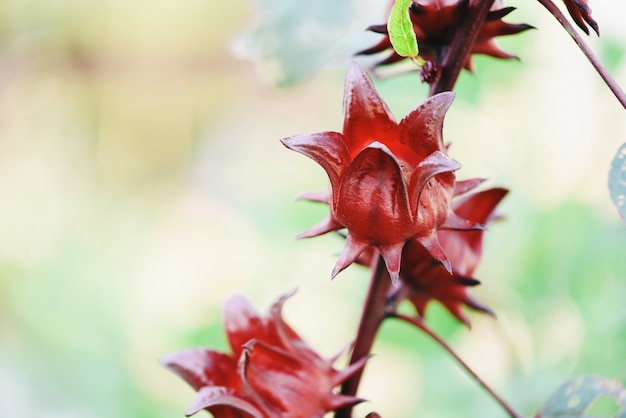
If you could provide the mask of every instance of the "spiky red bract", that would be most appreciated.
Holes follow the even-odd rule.
[[[454,98],[451,92],[440,93],[428,99],[398,122],[376,90],[371,80],[362,67],[353,63],[346,72],[343,132],[325,132],[288,137],[282,140],[284,145],[314,160],[324,168],[330,180],[330,192],[326,195],[319,193],[306,195],[316,202],[326,198],[330,208],[330,215],[319,224],[302,233],[299,237],[311,237],[346,228],[348,233],[346,243],[332,274],[334,276],[356,260],[365,249],[371,246],[376,247],[383,257],[392,280],[397,283],[402,249],[407,241],[416,240],[422,243],[436,259],[447,265],[446,258],[437,241],[437,230],[458,218],[449,207],[456,181],[454,173],[461,165],[448,157],[442,134],[444,117]],[[466,229],[474,229],[469,222]]]
[[[438,301],[455,317],[469,326],[469,321],[461,309],[465,306],[491,314],[491,310],[473,298],[469,293],[469,288],[480,283],[472,277],[482,255],[483,230],[466,231],[456,230],[440,230],[437,237],[451,264],[452,275],[438,263],[434,263],[432,258],[419,242],[411,241],[405,246],[400,273],[400,278],[405,296],[414,306],[420,316],[424,316],[428,304],[432,301]],[[507,193],[507,189],[494,188],[467,195],[463,195],[453,199],[453,208],[457,214],[470,221],[485,224],[495,217],[494,212],[497,205]]]
[[[310,347],[283,321],[281,310],[290,293],[276,300],[267,316],[260,316],[244,297],[234,296],[226,303],[224,311],[224,323],[228,341],[233,353],[227,354],[204,348],[175,352],[161,358],[161,364],[178,375],[199,393],[187,412],[188,416],[204,409],[221,418],[322,418],[325,413],[362,401],[355,397],[336,394],[333,390],[364,365],[366,359],[340,371],[333,367],[334,359],[324,359]]]
[[[575,23],[587,34],[589,34],[589,31],[587,25],[592,28],[597,35],[599,35],[599,26],[597,22],[593,19],[591,15],[592,11],[588,5],[586,0],[563,0],[565,4],[567,9]]]
[[[447,49],[451,44],[462,22],[468,15],[470,2],[466,0],[422,0],[414,1],[409,9],[409,13],[416,36],[419,48],[419,56],[426,61],[435,63],[435,68],[442,64]],[[479,31],[476,41],[471,50],[472,54],[481,54],[504,59],[516,58],[516,56],[503,51],[495,44],[494,37],[517,34],[533,27],[526,24],[511,24],[505,22],[501,19],[514,10],[514,7],[500,8],[497,1],[489,13],[485,22]],[[369,30],[383,34],[384,38],[375,45],[356,53],[362,55],[370,55],[382,53],[387,53],[386,57],[376,63],[376,66],[392,64],[406,59],[394,51],[385,25],[374,25]],[[464,64],[466,69],[472,70],[471,55]],[[435,81],[437,77],[431,74],[423,80],[430,83]],[[582,0],[566,0],[570,1],[584,1]]]

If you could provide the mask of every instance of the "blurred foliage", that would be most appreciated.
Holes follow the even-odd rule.
[[[620,147],[613,160],[609,172],[608,186],[611,198],[622,219],[626,219],[626,143]]]
[[[356,2],[344,2],[338,3],[331,0],[320,0],[313,2],[302,2],[295,6],[287,0],[259,0],[257,8],[257,23],[255,27],[238,38],[237,50],[242,57],[257,62],[266,81],[282,85],[294,84],[310,76],[324,65],[328,60],[333,58],[333,50],[340,48],[346,37],[346,22],[352,22],[351,16],[357,9]]]
[[[365,269],[351,267],[332,282],[328,279],[342,242],[332,235],[294,243],[293,237],[325,216],[324,206],[292,201],[299,192],[326,187],[324,172],[303,157],[287,152],[277,140],[291,134],[340,129],[343,73],[350,52],[375,40],[363,27],[384,21],[380,2],[342,4],[340,12],[330,14],[327,2],[260,1],[254,10],[248,2],[158,1],[17,0],[0,2],[0,252],[0,416],[88,417],[181,417],[194,393],[157,364],[159,355],[200,344],[227,350],[220,319],[221,304],[232,292],[243,292],[263,312],[274,297],[297,286],[299,291],[285,313],[290,324],[328,356],[352,340],[367,281]],[[513,190],[503,205],[504,220],[489,230],[476,296],[497,311],[498,321],[472,314],[472,331],[462,328],[437,306],[430,307],[429,320],[483,376],[524,412],[535,413],[555,386],[572,374],[591,373],[625,381],[623,354],[626,350],[626,260],[623,256],[626,234],[605,190],[609,164],[626,131],[624,114],[556,23],[524,4],[510,19],[530,22],[541,30],[502,41],[503,48],[519,55],[523,62],[477,59],[474,73],[464,73],[445,125],[453,156],[464,164],[460,177],[484,176]],[[502,416],[501,412],[432,342],[404,324],[386,323],[363,381],[363,396],[371,400],[358,411],[377,410],[383,416]],[[625,7],[620,0],[593,4],[604,38],[590,41],[612,57],[611,68],[624,85],[623,24],[610,22]],[[399,119],[424,98],[427,90],[411,73],[375,82]],[[261,43],[278,38],[269,51],[294,69],[273,73],[301,83],[286,89],[267,87],[254,76],[266,71],[234,57],[232,51],[257,51],[248,58],[276,65]],[[298,18],[317,25],[320,9],[332,30],[315,29],[305,60],[296,37],[279,35],[286,30],[310,30]],[[329,36],[338,40],[329,51],[323,45]]]
[[[557,389],[549,398],[543,406],[538,417],[544,418],[557,417],[595,417],[602,416],[620,418],[626,416],[626,390],[620,382],[606,379],[596,376],[580,376],[568,380]]]

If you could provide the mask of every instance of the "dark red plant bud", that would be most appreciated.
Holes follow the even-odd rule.
[[[441,66],[437,63],[433,61],[428,61],[420,68],[420,79],[422,83],[432,84],[436,83],[441,75]]]
[[[274,303],[267,317],[260,316],[244,297],[236,296],[227,301],[224,311],[224,323],[229,344],[233,354],[220,353],[207,348],[201,348],[171,353],[161,358],[161,364],[178,375],[199,393],[185,415],[190,416],[204,408],[218,418],[322,418],[325,413],[360,402],[358,398],[335,393],[334,389],[365,365],[366,358],[342,371],[336,370],[333,366],[336,358],[324,359],[305,343],[283,320],[281,314],[283,304],[292,294],[287,294]]]
[[[470,0],[414,0],[409,10],[409,14],[415,31],[419,48],[419,56],[426,60],[442,64],[447,49],[451,44],[463,20],[468,16]],[[500,20],[513,11],[514,7],[499,8],[499,2],[496,1],[479,33],[476,41],[471,50],[471,54],[482,54],[494,57],[508,59],[517,57],[501,50],[495,43],[494,38],[500,36],[517,34],[534,27],[526,24],[510,24]],[[394,51],[388,35],[386,25],[375,25],[367,29],[386,35],[380,42],[373,46],[357,53],[357,55],[369,55],[388,52],[387,56],[374,65],[379,66],[395,63],[405,59]],[[465,64],[466,69],[471,70],[471,55]],[[391,0],[389,11],[393,4]],[[582,0],[568,0],[572,1],[584,1]]]
[[[469,287],[479,284],[478,280],[472,278],[475,269],[480,261],[482,250],[483,231],[440,230],[437,236],[450,261],[452,268],[452,275],[438,263],[434,262],[430,255],[419,242],[411,241],[405,247],[400,274],[404,296],[414,305],[419,315],[423,317],[429,303],[434,300],[439,302],[459,320],[469,326],[469,321],[462,311],[463,305],[493,315],[491,310],[469,295]],[[486,224],[495,217],[494,212],[497,205],[507,193],[507,189],[494,188],[468,195],[461,195],[453,199],[453,209],[461,216],[471,221]],[[472,184],[478,184],[475,179]]]
[[[371,80],[360,66],[353,63],[347,71],[344,97],[344,117],[343,132],[324,132],[290,137],[282,140],[284,145],[311,158],[324,168],[330,180],[330,192],[302,195],[306,199],[328,203],[330,207],[330,214],[324,221],[301,234],[300,238],[311,237],[346,228],[348,233],[345,246],[333,271],[332,277],[355,261],[366,248],[373,245],[380,251],[393,282],[397,283],[402,251],[406,241],[417,240],[438,260],[449,267],[449,263],[437,240],[437,230],[448,227],[466,229],[477,228],[476,224],[461,219],[452,212],[450,206],[455,180],[454,172],[461,165],[448,157],[442,136],[443,119],[454,98],[454,94],[450,92],[441,93],[426,100],[398,123],[385,103],[375,90]]]
[[[567,8],[567,9],[575,23],[587,34],[589,34],[588,25],[592,28],[597,35],[599,35],[599,27],[597,23],[591,16],[592,11],[591,10],[587,3],[587,0],[563,0]]]

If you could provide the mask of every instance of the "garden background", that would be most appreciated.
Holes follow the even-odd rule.
[[[294,134],[340,129],[344,73],[351,53],[380,39],[363,28],[384,21],[381,2],[370,0],[337,5],[332,0],[304,3],[287,0],[230,1],[126,0],[2,0],[0,8],[0,415],[54,418],[181,417],[194,396],[193,391],[156,361],[167,352],[203,345],[228,350],[221,326],[221,305],[232,292],[244,293],[261,312],[280,294],[297,287],[298,293],[285,305],[286,320],[313,346],[329,357],[353,339],[368,279],[366,270],[352,266],[331,282],[330,273],[343,242],[333,235],[295,242],[293,237],[325,216],[325,206],[293,201],[297,193],[326,187],[326,175],[315,163],[285,149],[278,139]],[[589,373],[626,381],[626,230],[607,194],[607,175],[611,160],[626,137],[624,111],[565,32],[539,4],[530,0],[505,3],[519,8],[504,20],[531,24],[539,29],[496,41],[502,48],[523,58],[518,62],[476,57],[474,73],[463,73],[443,131],[452,157],[463,164],[457,178],[487,177],[492,185],[512,189],[500,207],[505,219],[490,226],[474,294],[497,313],[498,319],[471,313],[472,331],[467,331],[438,306],[432,306],[427,318],[479,373],[529,416],[561,382],[574,374]],[[372,401],[356,408],[359,417],[373,409],[386,417],[499,417],[505,414],[435,345],[408,325],[386,322],[367,368],[360,395]],[[626,87],[626,4],[621,0],[590,0],[594,16],[602,35],[588,40],[621,85]],[[374,82],[399,119],[426,97],[428,91],[413,73]]]

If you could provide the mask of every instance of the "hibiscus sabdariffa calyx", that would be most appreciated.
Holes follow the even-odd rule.
[[[281,297],[275,302],[266,316],[260,315],[243,296],[234,296],[226,304],[224,310],[224,323],[227,337],[232,353],[224,353],[205,348],[199,348],[175,352],[161,358],[161,364],[179,376],[199,393],[185,415],[190,416],[203,409],[220,418],[321,418],[328,412],[361,402],[359,398],[337,394],[335,389],[365,365],[367,357],[345,369],[338,370],[333,366],[338,356],[328,359],[323,358],[307,344],[282,318],[282,307],[293,292]]]
[[[470,0],[414,0],[409,9],[409,15],[417,40],[419,48],[419,56],[436,68],[443,63],[444,58],[462,23],[469,16],[470,8]],[[512,7],[502,7],[500,0],[496,0],[493,5],[483,25],[479,28],[476,41],[471,48],[470,55],[464,65],[465,69],[472,70],[471,56],[478,54],[504,59],[516,58],[514,54],[509,54],[498,47],[495,42],[495,37],[518,34],[534,27],[527,24],[511,24],[501,20],[516,9]],[[387,54],[384,58],[376,63],[375,66],[391,65],[407,58],[400,55],[393,49],[386,24],[369,26],[368,30],[385,35],[376,45],[356,53],[360,55],[370,55]],[[582,3],[586,0],[564,0],[567,2]],[[389,5],[389,11],[394,4],[392,0]],[[427,76],[424,81],[431,83]],[[434,80],[436,76],[430,76]]]
[[[463,311],[465,306],[494,316],[489,308],[470,295],[470,288],[481,283],[472,276],[482,256],[483,230],[465,231],[440,230],[437,237],[451,264],[452,275],[440,265],[433,263],[428,254],[419,243],[412,241],[408,242],[404,249],[400,274],[402,288],[399,293],[412,303],[420,317],[424,317],[428,306],[433,301],[439,302],[454,316],[469,327],[470,321]],[[493,188],[468,194],[469,191],[459,190],[452,202],[453,209],[460,215],[472,221],[485,224],[497,218],[496,207],[509,191],[503,188]]]
[[[330,192],[304,194],[305,199],[329,203],[330,213],[325,220],[301,234],[300,238],[317,236],[328,232],[347,229],[346,243],[332,274],[333,277],[356,260],[363,251],[372,246],[379,249],[394,284],[398,282],[402,250],[407,241],[416,240],[450,271],[450,264],[438,241],[437,234],[438,229],[480,229],[483,225],[459,218],[451,209],[451,201],[455,187],[455,172],[461,165],[448,157],[442,134],[444,116],[454,99],[454,93],[448,92],[438,94],[428,99],[398,122],[375,89],[371,80],[362,67],[354,63],[347,70],[344,97],[344,120],[342,133],[330,131],[290,137],[282,140],[284,145],[314,160],[324,168],[330,180]]]

